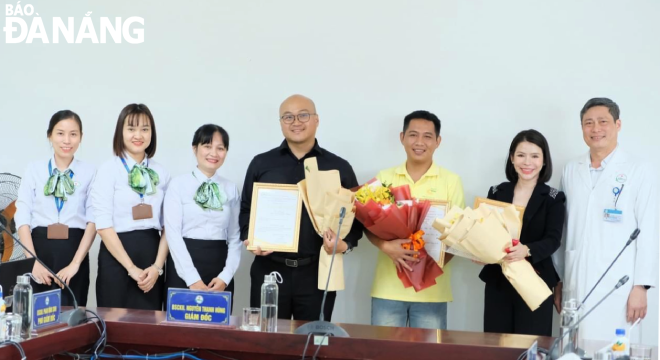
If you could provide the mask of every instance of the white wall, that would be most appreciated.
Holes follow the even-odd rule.
[[[50,151],[45,135],[48,118],[57,110],[68,108],[81,114],[85,133],[79,158],[98,163],[110,157],[112,132],[119,110],[130,102],[146,102],[155,115],[160,143],[156,157],[175,175],[189,170],[195,164],[189,147],[193,132],[202,123],[215,122],[226,128],[232,137],[229,157],[221,172],[240,186],[251,157],[278,145],[282,138],[278,123],[278,103],[292,93],[304,93],[316,101],[321,122],[318,134],[320,144],[350,161],[362,183],[372,177],[378,170],[399,164],[406,158],[397,138],[405,114],[416,109],[429,109],[441,117],[443,141],[434,160],[462,176],[468,205],[476,195],[485,196],[488,187],[504,180],[503,166],[509,142],[520,129],[536,128],[548,137],[557,171],[550,184],[557,187],[563,164],[586,151],[579,125],[579,109],[589,97],[610,96],[622,106],[623,128],[619,142],[630,152],[648,157],[659,168],[657,106],[660,94],[659,2],[655,1],[460,1],[222,1],[41,1],[30,1],[50,29],[52,17],[75,17],[77,25],[88,10],[98,27],[98,16],[142,16],[145,20],[144,44],[40,44],[6,44],[0,39],[0,96],[2,149],[15,149],[0,159],[0,170],[22,174],[26,161],[47,157]],[[334,321],[368,323],[370,319],[370,289],[376,257],[375,248],[365,240],[346,260],[347,289],[338,296]],[[482,331],[483,287],[475,264],[458,260],[454,268],[453,288],[455,300],[449,307],[449,329]],[[649,319],[642,324],[643,342],[658,344],[658,291],[649,291]],[[249,265],[253,257],[246,253],[237,277],[236,309],[248,304]],[[98,240],[91,251],[94,260],[98,251]]]

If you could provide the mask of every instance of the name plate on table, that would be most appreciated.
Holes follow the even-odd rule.
[[[168,288],[167,305],[167,320],[171,321],[204,324],[229,325],[231,308],[231,292],[220,292],[200,291],[178,288]]]
[[[61,290],[59,289],[38,293],[33,295],[33,328],[37,329],[53,325],[58,324],[60,319],[61,303]]]

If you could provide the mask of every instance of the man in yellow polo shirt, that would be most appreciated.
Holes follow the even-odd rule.
[[[414,251],[404,250],[400,245],[410,240],[385,241],[366,231],[367,237],[379,250],[374,282],[371,294],[372,298],[372,325],[437,329],[447,329],[447,302],[452,301],[451,282],[451,262],[443,267],[444,274],[436,278],[436,285],[415,293],[413,287],[405,288],[397,275],[397,269],[408,268],[404,260],[413,260]],[[441,141],[440,130],[441,124],[437,116],[427,111],[420,110],[407,115],[404,120],[403,131],[400,135],[400,140],[405,149],[407,156],[406,162],[400,166],[380,171],[377,177],[380,181],[394,186],[409,185],[413,197],[424,199],[448,201],[453,205],[464,207],[464,196],[462,184],[459,176],[433,163],[433,155]]]

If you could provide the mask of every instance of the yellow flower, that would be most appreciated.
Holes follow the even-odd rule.
[[[356,193],[356,198],[360,203],[365,204],[370,200],[382,205],[386,205],[394,203],[394,199],[392,194],[388,186],[384,185],[378,186],[373,189],[370,185],[367,184],[360,188]]]

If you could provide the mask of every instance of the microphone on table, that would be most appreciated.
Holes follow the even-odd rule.
[[[640,229],[635,229],[621,250],[613,260],[598,280],[589,291],[588,293],[578,305],[577,309],[578,311],[590,296],[611,268],[618,260],[618,259],[629,245],[637,238],[640,232]],[[568,332],[561,336],[562,339],[566,334],[576,331],[575,328],[571,328]],[[555,355],[551,354],[551,358],[556,358]],[[553,344],[553,348],[554,347],[558,341]]]
[[[37,261],[63,285],[69,292],[73,300],[73,305],[74,309],[62,312],[60,316],[61,322],[66,322],[69,326],[73,326],[81,324],[87,320],[84,309],[79,308],[76,298],[71,288],[63,281],[58,277],[56,273],[52,270],[33,253],[19,240],[0,222],[0,229],[4,231],[12,237],[15,242],[21,246],[21,248],[29,254]]]
[[[561,340],[569,334],[576,330],[579,324],[592,312],[605,300],[616,290],[625,284],[629,280],[629,276],[625,274],[618,282],[612,290],[611,290],[597,303],[582,317],[573,325],[569,327],[567,331],[562,335],[556,338],[549,350],[550,359],[559,359],[559,352],[558,345]],[[569,336],[569,349],[572,340]]]
[[[578,306],[577,310],[579,310],[595,289],[601,281],[625,250],[638,236],[640,232],[640,229],[635,229],[627,241],[624,246],[618,254],[598,280],[589,292]]]
[[[349,337],[349,334],[344,329],[337,325],[326,321],[324,321],[324,308],[334,261],[336,253],[337,244],[339,240],[339,236],[343,221],[346,214],[346,207],[341,207],[339,215],[339,223],[337,231],[330,264],[326,286],[324,291],[319,320],[317,321],[309,322],[295,329],[294,334],[304,334],[302,335],[317,334],[327,336]]]

